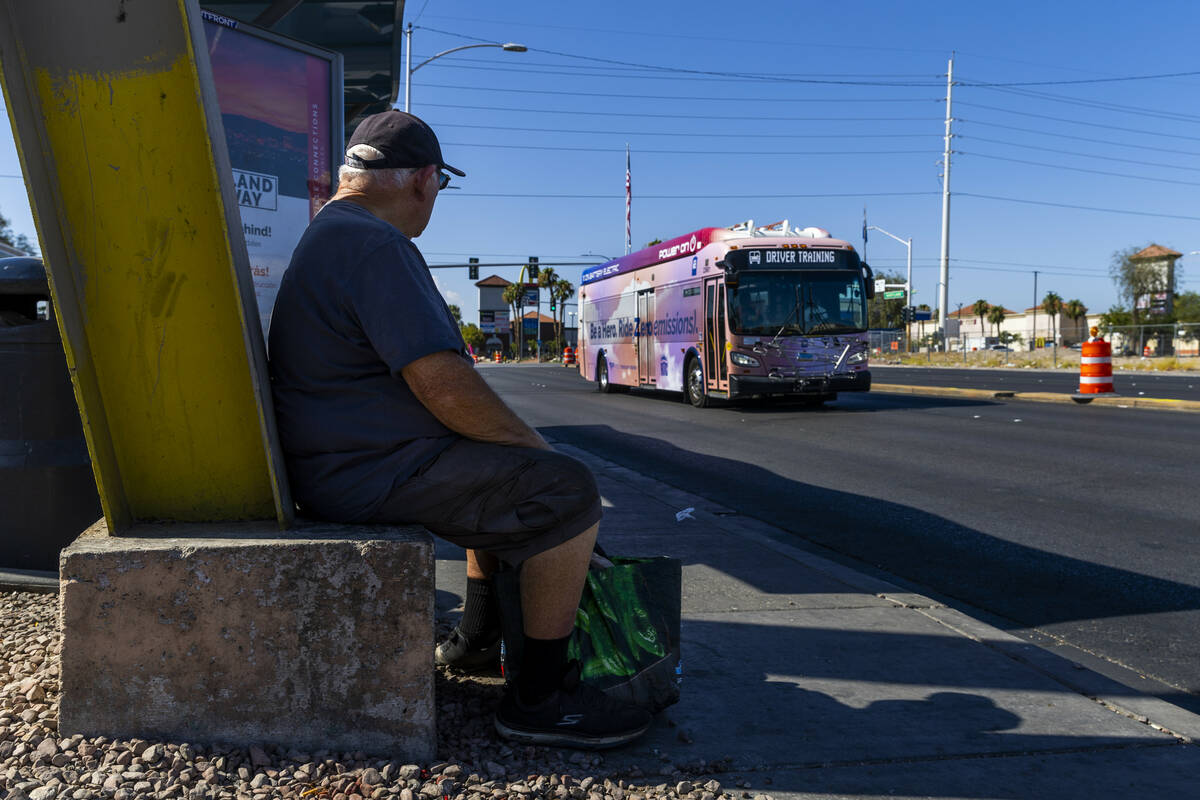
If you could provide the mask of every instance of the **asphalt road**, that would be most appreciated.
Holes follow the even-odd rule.
[[[931,595],[1143,690],[1200,712],[1200,491],[1200,415],[1101,407],[883,394],[847,395],[821,409],[761,404],[697,410],[681,402],[679,395],[638,393],[601,396],[573,370],[555,366],[487,366],[481,373],[520,415],[547,435],[781,528],[795,543],[832,553],[860,568],[879,570]],[[876,379],[899,383],[889,373]]]
[[[872,375],[875,382],[924,386],[941,386],[1002,391],[1076,393],[1079,385],[1078,370],[1059,371],[1024,369],[957,369],[945,367],[931,368],[882,366],[872,363]],[[1125,397],[1137,397],[1200,400],[1200,373],[1187,375],[1126,371],[1116,371],[1114,375],[1114,391]]]

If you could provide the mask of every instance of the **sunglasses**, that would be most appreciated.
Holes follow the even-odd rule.
[[[449,184],[451,179],[450,175],[439,170],[438,173],[438,181],[439,191],[445,189]]]

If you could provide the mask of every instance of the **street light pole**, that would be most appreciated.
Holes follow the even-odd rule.
[[[415,66],[412,65],[412,35],[413,27],[410,21],[405,31],[406,66],[405,93],[405,103],[404,110],[410,113],[411,101],[411,79],[414,72],[438,58],[456,52],[468,49],[484,47],[498,47],[509,52],[527,52],[528,48],[524,45],[515,43],[480,43],[458,46],[438,53],[426,59]]]
[[[899,237],[877,226],[871,225],[866,229],[875,230],[884,234],[906,246],[907,250],[906,299],[906,305],[913,306],[912,297],[914,293],[912,289],[912,251],[911,247],[912,241],[911,236],[906,240]],[[909,328],[906,327],[906,351],[911,352]],[[906,323],[910,326],[912,323]]]

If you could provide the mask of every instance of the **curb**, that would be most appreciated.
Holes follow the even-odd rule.
[[[1083,404],[1073,399],[1073,395],[1061,393],[1001,391],[947,387],[933,387],[878,383],[872,383],[871,391],[890,393],[992,400],[998,399],[1067,404]],[[1131,408],[1193,412],[1200,412],[1200,401],[1155,398],[1110,396],[1097,395],[1085,404],[1124,408]]]

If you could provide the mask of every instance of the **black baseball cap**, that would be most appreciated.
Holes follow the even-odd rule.
[[[412,114],[393,109],[366,117],[357,127],[349,140],[348,149],[360,144],[370,145],[385,155],[382,159],[366,160],[347,153],[344,161],[348,166],[364,169],[417,168],[432,164],[465,178],[464,172],[445,163],[435,134],[428,124]]]

